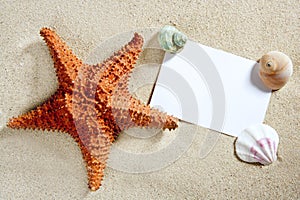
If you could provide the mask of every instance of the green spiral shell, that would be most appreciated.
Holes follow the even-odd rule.
[[[187,36],[174,27],[172,26],[167,25],[163,27],[159,33],[158,38],[159,43],[162,48],[163,49],[168,52],[172,53],[176,53],[180,52],[183,48],[188,38],[187,37]]]

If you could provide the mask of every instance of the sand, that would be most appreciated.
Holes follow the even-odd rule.
[[[255,0],[241,1],[163,1],[108,1],[43,1],[2,1],[0,5],[0,43],[1,78],[0,84],[0,199],[300,199],[299,163],[300,159],[300,86],[299,82],[300,68],[300,6],[298,0],[266,1]],[[279,50],[290,56],[294,64],[294,74],[286,86],[272,95],[265,122],[277,130],[280,136],[279,157],[278,161],[269,166],[252,165],[239,161],[234,153],[234,138],[193,125],[181,123],[175,132],[160,132],[150,139],[138,139],[129,135],[142,132],[134,129],[130,134],[123,134],[114,146],[129,152],[156,152],[172,143],[178,135],[186,135],[188,147],[177,154],[182,154],[177,160],[157,171],[146,173],[129,173],[110,167],[106,168],[102,187],[96,192],[90,192],[87,187],[87,178],[85,165],[78,147],[71,137],[66,134],[56,132],[8,129],[5,125],[9,118],[23,113],[40,104],[54,92],[57,86],[57,81],[49,53],[39,34],[40,27],[53,27],[81,59],[88,59],[92,51],[105,41],[119,33],[151,27],[159,28],[166,24],[174,25],[196,41],[209,46],[227,51],[254,60],[270,50]],[[199,152],[207,142],[208,135],[218,139],[214,147],[205,158],[199,156]],[[136,95],[145,101],[149,94],[149,84],[136,90]],[[104,44],[103,55],[107,55],[117,48],[115,43]],[[149,74],[152,81],[158,69],[154,67]],[[135,76],[137,82],[144,77]]]

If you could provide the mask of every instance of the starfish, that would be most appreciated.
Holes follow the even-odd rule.
[[[143,38],[137,33],[135,33],[133,39],[112,56],[101,63],[93,65],[86,64],[74,55],[70,49],[54,31],[48,28],[42,28],[40,32],[46,43],[53,59],[59,85],[55,93],[47,100],[39,106],[32,110],[15,118],[11,118],[7,124],[9,128],[33,129],[64,132],[70,134],[78,144],[80,148],[87,167],[89,189],[96,191],[101,185],[108,156],[111,145],[122,131],[131,127],[146,127],[167,129],[172,130],[177,128],[178,119],[154,109],[135,98],[129,93],[128,86],[130,75],[142,50],[143,42]]]

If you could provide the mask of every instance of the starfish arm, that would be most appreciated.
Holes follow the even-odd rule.
[[[108,158],[110,147],[112,143],[109,141],[104,137],[99,136],[95,135],[90,136],[90,141],[89,145],[81,143],[79,145],[84,159],[86,163],[86,165],[88,176],[88,183],[89,187],[92,191],[96,191],[101,185],[101,183],[103,179],[104,174],[104,170],[106,166],[106,162]]]
[[[107,63],[110,67],[112,63],[113,65],[114,66],[109,69],[109,73],[113,73],[119,76],[122,76],[126,74],[129,74],[135,66],[137,60],[139,55],[142,50],[142,48],[144,41],[142,36],[137,33],[134,33],[134,37],[125,45],[112,56],[103,62],[105,66]]]
[[[65,102],[64,96],[62,91],[58,90],[53,96],[44,103],[36,108],[24,114],[14,118],[11,118],[7,124],[8,127],[13,128],[20,129],[18,128],[26,129],[28,128],[33,129],[50,130],[54,130],[66,132],[72,128],[70,127],[74,127],[72,117],[68,111]]]
[[[119,98],[114,101],[112,108],[112,115],[114,116],[115,122],[120,128],[121,130],[125,130],[132,127],[140,127],[159,128],[172,130],[177,128],[178,119],[174,117],[160,111],[156,109],[150,108],[150,106],[143,103],[139,100],[133,97],[129,96],[123,93],[122,95],[124,98]],[[125,98],[128,98],[126,101]]]
[[[89,186],[92,191],[96,191],[101,185],[102,180],[104,175],[104,170],[106,166],[106,162],[108,158],[109,152],[111,145],[114,140],[113,133],[111,128],[105,125],[105,123],[103,119],[96,120],[97,124],[95,122],[95,118],[87,116],[83,119],[78,119],[77,124],[85,123],[80,125],[78,131],[77,129],[78,137],[76,140],[79,144],[79,146],[82,152],[83,158],[86,162],[86,164],[88,175]]]
[[[52,30],[48,28],[42,28],[40,32],[40,33],[47,45],[49,49],[51,55],[54,62],[54,66],[56,69],[59,85],[61,87],[68,87],[72,84],[72,80],[74,80],[77,74],[77,72],[82,65],[83,64],[81,60],[77,58],[71,50],[61,38]]]
[[[131,73],[135,65],[141,51],[142,51],[143,41],[144,43],[142,36],[135,32],[134,36],[131,41],[118,51],[114,53],[114,55],[107,59],[101,64],[95,66],[101,69],[101,75],[100,73],[101,80],[101,84],[102,88],[104,91],[108,91],[112,89],[118,82],[121,79],[125,76]]]
[[[178,119],[172,116],[170,116],[156,109],[150,108],[150,106],[143,103],[139,100],[135,98],[129,93],[128,86],[129,75],[125,75],[118,83],[113,92],[111,96],[110,107],[111,105],[112,114],[114,118],[116,124],[123,130],[133,127],[140,126],[140,127],[159,128],[172,130],[178,127],[177,123]]]
[[[131,96],[130,101],[130,106],[128,110],[130,115],[131,121],[133,121],[135,125],[143,127],[158,128],[162,128],[163,130],[167,129],[172,130],[177,128],[178,127],[177,123],[178,119],[165,113],[159,111],[159,110],[152,108],[151,109],[149,105],[146,105],[139,100]]]

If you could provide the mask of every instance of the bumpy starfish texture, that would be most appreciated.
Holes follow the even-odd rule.
[[[177,119],[152,108],[131,96],[128,90],[128,84],[129,78],[140,52],[142,51],[143,39],[139,34],[135,33],[133,38],[130,42],[108,59],[99,64],[93,65],[84,64],[82,60],[78,59],[68,47],[53,30],[46,28],[42,28],[40,32],[46,43],[49,49],[54,62],[59,84],[57,91],[45,102],[33,110],[16,118],[11,118],[8,123],[8,127],[27,129],[27,128],[66,132],[72,136],[78,144],[82,152],[83,157],[86,162],[90,189],[94,191],[100,187],[109,152],[110,147],[121,131],[135,126],[144,127],[151,127],[171,130],[177,128]]]

